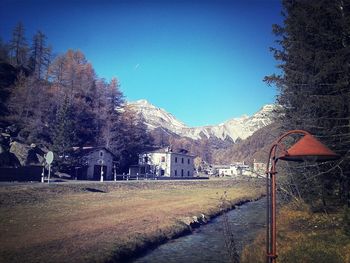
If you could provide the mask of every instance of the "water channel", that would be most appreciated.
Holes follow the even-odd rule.
[[[135,260],[134,263],[160,263],[164,262],[171,263],[222,262],[229,262],[230,258],[225,247],[225,237],[224,233],[225,229],[223,216],[219,216],[207,224],[202,226],[194,231],[193,234],[181,237],[170,241],[153,250],[144,256]],[[263,198],[258,201],[247,203],[227,213],[229,223],[230,223],[238,252],[240,253],[244,245],[251,243],[254,239],[258,231],[265,229],[266,198]]]

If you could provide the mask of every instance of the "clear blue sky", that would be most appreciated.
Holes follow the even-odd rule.
[[[48,41],[57,53],[62,53],[70,48],[81,50],[93,65],[99,77],[109,78],[116,76],[120,81],[122,90],[127,100],[146,99],[157,106],[165,109],[190,126],[217,124],[226,120],[246,114],[251,115],[265,104],[275,102],[276,90],[262,82],[264,76],[276,72],[276,64],[268,48],[275,43],[271,28],[272,23],[281,23],[281,6],[279,0],[244,0],[240,1],[214,0],[182,0],[124,1],[84,0],[78,1],[0,0],[0,35],[3,39],[8,40],[14,27],[18,21],[22,21],[26,29],[26,34],[29,42],[37,30],[43,31],[48,37]]]

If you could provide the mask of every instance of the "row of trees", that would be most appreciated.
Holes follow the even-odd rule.
[[[278,101],[285,108],[280,123],[283,130],[304,129],[316,135],[322,142],[341,155],[340,161],[316,165],[312,164],[291,166],[288,180],[288,189],[291,194],[300,196],[312,203],[319,203],[325,206],[336,201],[350,205],[350,100],[350,0],[320,0],[314,1],[292,0],[283,0],[283,7],[284,25],[273,25],[273,30],[277,38],[277,47],[271,49],[276,60],[280,62],[279,67],[282,73],[266,77],[265,80],[270,84],[275,84],[279,90]]]
[[[91,64],[87,60],[83,53],[79,51],[70,50],[55,57],[51,55],[51,48],[47,44],[45,35],[39,31],[34,35],[31,47],[27,44],[23,24],[18,24],[14,30],[12,39],[7,43],[1,43],[1,61],[3,68],[9,68],[7,75],[15,72],[15,82],[7,87],[8,97],[2,99],[5,114],[1,118],[3,123],[16,125],[19,129],[18,137],[27,143],[43,144],[51,149],[59,156],[66,156],[73,146],[104,146],[110,149],[119,159],[119,167],[121,171],[127,169],[128,165],[136,160],[138,152],[151,143],[150,137],[142,123],[131,109],[126,106],[117,79],[107,81],[97,76]]]

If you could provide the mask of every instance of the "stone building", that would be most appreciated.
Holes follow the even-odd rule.
[[[73,176],[80,180],[101,180],[101,169],[103,173],[104,180],[110,180],[113,178],[114,170],[114,164],[115,156],[111,151],[104,147],[83,147],[81,148],[76,148],[74,152],[74,156],[79,159],[80,165],[75,167],[75,171],[73,172]]]

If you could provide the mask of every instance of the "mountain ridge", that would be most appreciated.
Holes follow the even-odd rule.
[[[240,140],[244,140],[250,136],[256,131],[272,123],[274,119],[274,112],[277,106],[273,104],[264,105],[260,110],[251,116],[245,115],[233,118],[217,125],[211,125],[192,127],[187,126],[186,124],[179,120],[172,114],[161,108],[157,107],[144,99],[143,99],[132,102],[128,102],[127,105],[133,109],[139,117],[143,119],[146,126],[149,130],[154,130],[158,128],[162,128],[182,137],[186,137],[196,141],[197,140],[215,138],[224,141],[230,140],[234,143]]]

